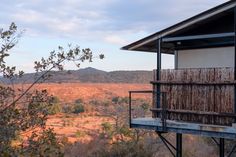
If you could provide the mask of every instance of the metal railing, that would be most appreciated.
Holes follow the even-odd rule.
[[[161,117],[162,122],[162,126],[163,132],[166,131],[166,126],[167,128],[166,124],[167,114],[167,100],[166,93],[164,92],[158,92],[158,93],[151,90],[141,90],[139,91],[129,91],[129,125],[131,129],[132,125],[132,94],[152,94],[152,99],[155,98],[160,97],[160,100],[158,100],[161,104],[161,108],[158,108],[161,110],[157,116],[154,117]],[[152,110],[152,115],[155,115],[153,114],[157,112],[152,109],[150,109],[151,112]],[[157,105],[155,104],[151,107],[153,108],[154,105]]]

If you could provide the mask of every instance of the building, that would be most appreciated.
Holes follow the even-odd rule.
[[[219,152],[220,157],[224,157],[224,139],[236,139],[236,129],[235,125],[236,117],[236,33],[236,1],[232,0],[213,8],[191,18],[123,47],[122,50],[152,52],[157,54],[157,68],[155,72],[154,80],[151,82],[153,85],[153,91],[130,91],[130,127],[135,128],[139,128],[150,129],[156,131],[173,155],[173,156],[182,157],[182,134],[192,134],[211,137],[216,141],[215,137],[219,139]],[[132,117],[132,94],[149,93],[153,96],[152,117]],[[161,55],[162,53],[175,55],[175,69],[169,70],[165,70],[161,69]],[[176,146],[175,148],[161,135],[168,132],[176,133]],[[233,146],[229,156],[232,154],[236,146]]]

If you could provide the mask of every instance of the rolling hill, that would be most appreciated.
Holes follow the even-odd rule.
[[[45,82],[50,83],[75,83],[79,82],[86,83],[148,83],[152,80],[153,76],[152,71],[116,71],[108,72],[89,67],[87,68],[77,70],[61,71],[56,71],[50,72],[50,78]],[[34,73],[28,73],[30,74],[25,74],[22,78],[18,79],[14,79],[16,83],[31,83],[41,75],[41,73],[36,74]],[[2,81],[7,82],[7,80],[3,78],[2,77]]]

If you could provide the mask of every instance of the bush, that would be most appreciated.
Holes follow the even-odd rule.
[[[73,113],[77,114],[82,113],[85,111],[84,105],[80,104],[75,104],[73,108]]]
[[[53,104],[60,103],[60,99],[58,97],[54,96],[52,97],[51,98],[51,103]]]
[[[120,97],[116,96],[118,97],[113,97],[112,100],[113,103],[118,104],[118,103],[120,99]]]
[[[79,138],[86,136],[86,133],[81,131],[76,131],[75,135],[78,139]]]
[[[95,99],[90,101],[89,100],[89,104],[97,106],[98,105],[100,105],[100,101]]]
[[[64,105],[62,108],[62,112],[65,113],[72,113],[73,112],[73,108],[69,105]]]
[[[112,124],[108,122],[105,122],[101,124],[102,128],[105,132],[111,131],[112,127]]]
[[[129,100],[129,98],[127,97],[121,97],[117,96],[112,98],[112,102],[116,104],[128,104]]]
[[[59,113],[63,112],[62,111],[62,108],[60,104],[58,103],[54,104],[52,104],[48,109],[48,113],[49,115],[53,115]]]
[[[144,102],[143,104],[142,102],[141,108],[145,111],[147,111],[150,105],[146,102]]]
[[[83,102],[84,101],[80,98],[74,101],[76,102],[74,103],[78,104],[82,104]]]
[[[102,148],[96,152],[93,153],[92,156],[101,157],[151,157],[155,154],[147,148],[146,147],[143,143],[136,143],[128,141],[124,141],[126,142],[118,142],[114,144],[109,148],[105,147],[106,148]]]

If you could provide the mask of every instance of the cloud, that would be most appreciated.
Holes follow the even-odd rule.
[[[117,45],[121,46],[126,44],[128,42],[126,40],[119,36],[113,35],[109,35],[111,36],[106,36],[105,39],[106,42]]]
[[[27,30],[28,35],[39,36],[46,36],[61,37],[91,40],[105,39],[106,42],[119,44],[124,43],[124,39],[116,35],[124,32],[128,35],[140,32],[152,33],[185,19],[218,4],[225,2],[227,0],[217,0],[213,1],[207,0],[164,0],[148,0],[150,1],[142,0],[131,1],[117,0],[95,0],[97,2],[85,0],[27,0],[23,1],[17,0],[3,0],[1,8],[3,13],[0,17],[2,19],[2,23],[12,21],[14,21],[23,28]],[[113,36],[109,35],[111,34],[116,34]]]
[[[1,6],[0,23],[1,27],[8,27],[11,22],[15,22],[19,28],[26,31],[23,36],[22,40],[15,51],[20,54],[12,59],[12,64],[19,64],[22,69],[30,69],[31,64],[24,65],[41,56],[45,56],[47,52],[51,51],[54,45],[70,42],[75,43],[81,43],[97,51],[104,51],[107,59],[101,64],[92,63],[103,69],[110,69],[118,68],[141,69],[152,69],[156,65],[155,58],[149,54],[136,53],[136,59],[133,59],[133,53],[114,53],[118,51],[120,47],[130,43],[174,24],[194,15],[226,1],[227,0],[139,0],[131,1],[121,0],[97,0],[95,1],[87,0],[6,0],[1,0]],[[174,60],[167,59],[170,63]],[[23,61],[19,61],[19,58],[23,59]],[[131,58],[134,61],[130,62]]]

